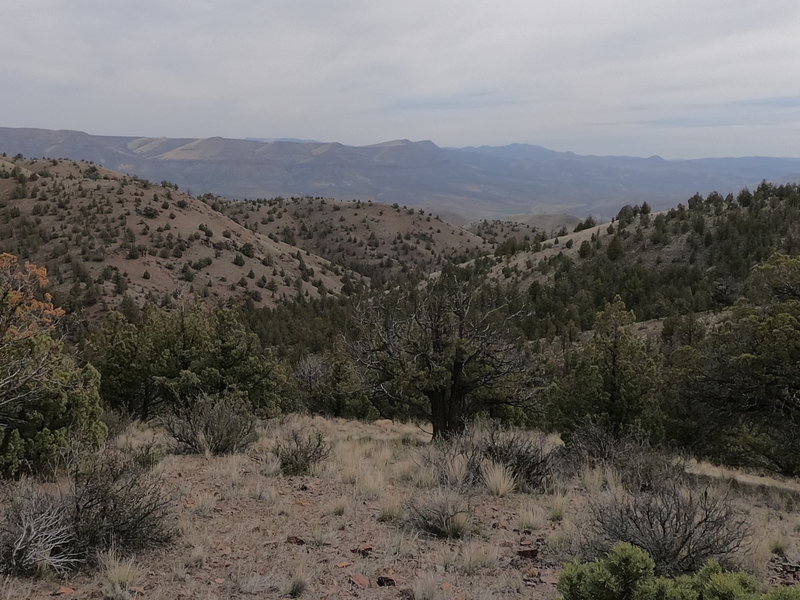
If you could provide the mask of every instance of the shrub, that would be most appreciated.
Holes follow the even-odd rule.
[[[74,544],[74,532],[67,515],[67,506],[64,499],[46,493],[33,483],[24,479],[12,486],[13,494],[4,494],[12,497],[3,498],[6,509],[3,513],[0,525],[0,572],[23,575],[34,575],[49,571],[61,575],[73,569],[80,561],[80,556],[71,548]]]
[[[563,594],[564,600],[632,600],[640,598],[644,585],[654,577],[654,561],[647,553],[636,547],[625,543],[616,544],[604,559],[592,563],[582,564],[575,562],[565,565],[556,588]]]
[[[627,542],[645,550],[653,557],[657,573],[672,575],[694,571],[709,559],[728,560],[744,546],[748,531],[746,519],[734,506],[727,494],[717,496],[704,489],[687,486],[679,481],[669,479],[650,489],[632,493],[619,486],[591,499],[589,507],[591,537],[588,544],[590,552],[606,551],[617,542]]]
[[[257,421],[244,400],[234,393],[228,392],[221,395],[202,394],[194,403],[173,406],[173,414],[164,419],[164,427],[175,442],[176,449],[181,452],[218,455],[234,453],[244,449],[257,439],[256,429]]]
[[[544,488],[556,465],[559,455],[559,447],[554,444],[543,434],[535,432],[506,430],[491,428],[481,447],[482,453],[490,460],[504,465],[509,468],[519,484],[530,490],[535,489],[540,490]]]
[[[666,480],[685,480],[685,470],[682,460],[653,447],[649,442],[633,434],[614,436],[596,422],[591,422],[575,430],[570,437],[566,449],[565,463],[568,463],[568,468],[575,472],[586,466],[595,467],[610,467],[619,473],[623,485],[630,491],[638,491],[651,489]]]
[[[436,479],[440,485],[452,488],[464,489],[482,481],[481,468],[483,461],[483,455],[474,430],[468,429],[460,435],[437,441],[423,450],[420,456],[420,468],[429,470],[435,474]]]
[[[288,476],[304,475],[309,474],[313,466],[328,458],[332,447],[327,443],[323,434],[318,431],[312,431],[306,434],[302,429],[292,429],[276,442],[273,451],[279,461],[281,473]]]
[[[162,480],[133,455],[125,451],[106,445],[100,451],[88,452],[79,446],[64,454],[56,472],[60,482],[53,484],[22,480],[8,485],[4,492],[7,497],[0,512],[0,572],[30,576],[48,570],[60,574],[94,562],[98,553],[113,547],[125,553],[158,546],[170,541],[174,533],[169,521],[169,505],[162,493]]]
[[[548,436],[537,432],[521,431],[500,428],[494,423],[482,425],[471,425],[462,434],[437,441],[426,449],[421,456],[420,467],[433,470],[440,485],[464,489],[487,482],[485,470],[487,463],[494,463],[498,469],[507,471],[505,479],[514,480],[514,486],[526,491],[544,489],[561,458],[561,447],[551,442]]]
[[[410,522],[413,527],[439,538],[462,538],[469,532],[472,521],[472,514],[468,499],[456,489],[441,486],[422,497],[412,499],[409,505]]]
[[[106,550],[113,546],[124,553],[160,546],[170,541],[174,534],[170,521],[169,500],[163,495],[163,479],[151,470],[152,460],[142,460],[142,456],[148,456],[152,453],[144,450],[133,453],[128,450],[106,446],[98,452],[92,453],[84,457],[74,456],[68,460],[67,469],[69,482],[68,493],[71,519],[75,534],[75,546],[79,554],[89,561],[93,560],[99,551]]]
[[[717,561],[708,561],[697,573],[672,579],[655,576],[655,565],[653,559],[644,551],[629,544],[621,543],[614,546],[605,558],[594,562],[581,564],[576,562],[565,565],[557,586],[565,600],[800,600],[800,585],[789,588],[774,588],[762,594],[756,581],[748,575],[740,572],[724,572]]]

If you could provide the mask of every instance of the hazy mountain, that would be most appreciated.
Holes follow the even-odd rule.
[[[94,136],[82,132],[0,127],[0,152],[37,157],[65,157],[94,161],[110,169],[134,174],[155,181],[168,180],[195,193],[211,192],[233,198],[248,198],[301,195],[367,199],[416,206],[474,219],[525,213],[561,212],[612,216],[622,204],[647,201],[656,208],[672,205],[694,194],[752,186],[765,179],[781,182],[800,179],[800,159],[757,157],[668,161],[659,157],[585,156],[522,144],[498,147],[442,148],[429,141],[398,140],[358,147],[334,143],[295,141],[262,141],[218,138],[189,139]]]

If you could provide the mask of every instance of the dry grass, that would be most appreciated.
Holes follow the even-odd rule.
[[[113,547],[111,550],[101,553],[98,558],[101,569],[100,580],[104,598],[108,600],[130,600],[132,593],[131,588],[140,586],[146,574],[145,570],[132,558],[122,559]]]
[[[420,598],[453,599],[554,598],[559,564],[574,557],[582,540],[582,529],[589,496],[620,488],[618,473],[604,469],[585,470],[572,480],[551,480],[549,493],[484,493],[479,486],[442,486],[437,471],[419,457],[432,449],[419,445],[425,435],[413,425],[389,422],[374,424],[297,416],[264,423],[259,439],[246,455],[206,458],[199,456],[169,456],[156,467],[169,484],[181,534],[171,548],[134,558],[147,569],[145,600],[176,598],[335,597],[353,592],[380,600],[396,600],[399,589],[413,589]],[[754,498],[739,490],[738,501],[746,503],[758,538],[741,562],[766,579],[771,558],[784,553],[789,561],[799,560],[795,526],[800,520],[763,494]],[[311,475],[289,478],[278,475],[271,444],[283,429],[301,427],[320,430],[333,446],[330,459]],[[22,597],[43,600],[57,587],[52,580],[32,581],[12,579],[0,586],[0,599]],[[76,597],[90,597],[99,581],[85,576],[70,576],[65,583],[77,589]],[[464,459],[457,451],[448,465],[446,479],[462,484],[465,477]],[[542,545],[536,559],[521,559],[516,551],[532,547]],[[152,433],[135,428],[124,435],[147,443]],[[363,574],[370,581],[367,590],[354,587],[350,577]],[[392,576],[398,587],[376,587],[379,576]],[[541,577],[545,582],[532,586],[522,579]],[[430,534],[429,523],[439,522],[437,534]],[[710,493],[725,493],[725,485]]]
[[[551,496],[550,500],[550,504],[548,517],[550,521],[559,522],[563,520],[566,513],[567,505],[568,502],[567,497],[564,493],[558,492]]]
[[[416,579],[412,586],[413,596],[414,600],[436,600],[440,595],[440,585],[438,577],[432,573],[424,573]]]
[[[479,571],[484,569],[488,569],[496,565],[498,558],[498,550],[482,541],[470,541],[463,546],[461,550],[461,568],[463,572],[469,575],[473,575]]]
[[[519,511],[517,522],[517,527],[522,531],[537,531],[545,528],[547,523],[547,518],[546,511],[538,504],[533,501],[526,501]]]
[[[513,473],[509,467],[490,461],[482,465],[481,471],[482,479],[486,487],[491,494],[498,497],[502,497],[506,496],[516,489],[517,482]]]
[[[396,522],[402,519],[404,513],[404,509],[402,500],[397,494],[389,493],[381,499],[378,509],[378,521],[383,522]]]

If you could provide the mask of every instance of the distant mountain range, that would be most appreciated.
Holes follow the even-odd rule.
[[[347,199],[358,198],[431,209],[446,216],[455,215],[471,220],[525,213],[563,212],[578,215],[612,216],[624,204],[648,201],[654,208],[671,206],[698,192],[704,195],[714,190],[725,193],[766,180],[780,183],[800,180],[800,158],[749,157],[666,160],[659,157],[587,156],[553,151],[539,146],[519,144],[495,147],[442,148],[430,141],[397,140],[366,146],[348,146],[338,143],[303,141],[209,138],[151,138],[92,135],[77,131],[24,128],[0,128],[0,152],[36,157],[81,159],[95,162],[113,170],[137,175],[156,182],[168,180],[196,194],[209,192],[239,199],[305,195]]]

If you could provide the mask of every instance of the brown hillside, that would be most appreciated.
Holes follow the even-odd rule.
[[[0,251],[14,253],[32,262],[47,265],[52,285],[61,302],[70,307],[85,305],[101,308],[118,304],[125,292],[138,301],[197,295],[215,299],[250,296],[257,304],[269,305],[301,295],[312,297],[341,290],[344,270],[317,256],[243,227],[202,200],[181,192],[168,182],[156,185],[139,178],[122,175],[89,163],[66,160],[30,160],[19,157],[0,159]]]
[[[402,274],[418,270],[425,272],[437,269],[445,262],[453,261],[460,262],[493,250],[493,245],[471,232],[443,221],[437,216],[418,209],[356,200],[345,202],[330,199],[305,197],[238,202],[226,204],[224,209],[227,215],[244,226],[277,242],[284,242],[296,246],[379,281],[396,278]]]

